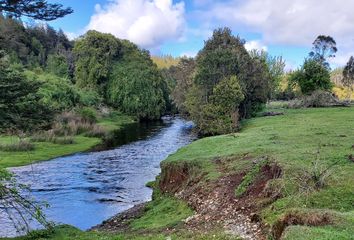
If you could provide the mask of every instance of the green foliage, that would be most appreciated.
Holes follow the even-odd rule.
[[[38,91],[38,94],[41,99],[41,102],[52,109],[56,111],[63,111],[69,109],[71,109],[77,105],[81,103],[81,98],[79,93],[70,80],[63,78],[58,77],[52,74],[44,73],[37,73],[29,71],[24,72],[28,78],[41,83],[41,85]]]
[[[17,132],[30,131],[49,125],[47,124],[52,120],[53,116],[51,109],[40,101],[40,98],[38,92],[40,85],[39,81],[28,80],[23,73],[13,69],[1,55],[0,58],[0,93],[1,97],[0,102],[0,130],[4,131],[9,130]]]
[[[52,224],[47,221],[42,211],[43,207],[47,207],[47,205],[40,202],[34,200],[28,197],[28,187],[22,184],[18,183],[13,175],[5,169],[0,168],[0,205],[2,212],[2,214],[6,214],[11,221],[13,225],[19,233],[24,233],[29,230],[28,219],[36,220],[39,224],[48,229],[52,228]]]
[[[309,56],[312,60],[317,62],[327,69],[331,69],[328,62],[328,58],[332,58],[335,57],[335,53],[337,52],[336,42],[331,36],[319,35],[315,40],[313,43],[313,47],[311,53],[310,51]]]
[[[184,58],[181,58],[177,66],[173,66],[168,69],[168,74],[173,80],[174,78],[175,84],[176,84],[171,93],[172,98],[174,103],[179,111],[179,112],[183,113],[187,113],[187,109],[185,105],[186,103],[186,96],[193,83],[193,75],[195,68],[195,60],[192,58],[188,58],[182,57]]]
[[[317,61],[310,59],[306,59],[302,67],[298,70],[292,73],[289,80],[291,83],[296,84],[300,87],[303,94],[310,94],[317,90],[321,90],[330,91],[333,86],[331,82],[329,70]]]
[[[30,68],[41,67],[46,67],[48,55],[60,55],[65,57],[69,67],[72,68],[72,61],[71,52],[72,44],[61,30],[57,31],[51,27],[43,24],[37,25],[28,25],[25,27],[22,21],[6,16],[0,15],[0,49],[5,50],[9,55],[11,59],[11,63],[20,63]]]
[[[79,110],[79,113],[80,115],[83,120],[88,122],[92,124],[92,123],[96,123],[97,121],[97,114],[96,110],[90,107],[84,107]]]
[[[267,67],[268,74],[269,74],[271,82],[271,90],[270,94],[271,94],[270,98],[275,98],[281,91],[281,82],[283,78],[285,65],[285,62],[281,56],[277,57],[272,57],[274,56],[269,55],[269,53],[263,50],[259,51],[255,50],[251,50],[250,54],[253,59],[258,59],[265,63]]]
[[[79,88],[84,88],[92,90],[99,89],[100,94],[104,93],[105,87],[107,83],[113,61],[115,59],[119,56],[121,45],[120,41],[110,34],[104,34],[92,30],[87,32],[84,36],[75,42],[73,51],[76,58],[75,77],[76,83]]]
[[[66,78],[69,76],[69,66],[67,60],[65,56],[60,54],[52,54],[48,56],[47,63],[46,67],[47,71],[59,77]]]
[[[130,115],[135,116],[140,119],[157,119],[164,113],[166,104],[165,102],[163,89],[165,84],[159,71],[155,65],[152,62],[147,52],[141,51],[134,45],[125,43],[123,58],[113,66],[113,70],[107,87],[107,99],[108,103],[117,108]]]
[[[48,3],[44,0],[10,0],[12,1],[4,0],[0,0],[0,12],[3,13],[3,12],[12,17],[18,18],[22,16],[28,17],[40,20],[50,21],[55,19],[60,18],[72,13],[74,11],[70,8],[65,8],[60,4],[52,3]]]
[[[269,95],[270,85],[270,79],[266,69],[265,63],[259,59],[252,59],[244,47],[244,41],[239,38],[232,35],[229,28],[215,30],[212,38],[205,42],[205,46],[199,53],[196,59],[196,69],[194,79],[194,86],[190,88],[186,103],[188,112],[199,127],[200,131],[205,134],[214,134],[231,132],[237,129],[237,119],[253,116],[266,101]],[[230,87],[233,83],[222,83],[217,89],[218,95],[213,89],[223,80],[237,82],[237,91],[232,93],[222,89]],[[228,124],[223,132],[212,127],[222,123]],[[223,105],[227,102],[234,103],[236,107],[232,111]],[[208,122],[210,119],[213,126],[208,127]],[[217,102],[218,97],[223,104]],[[233,116],[227,116],[231,111]]]
[[[221,81],[213,88],[213,93],[210,97],[210,102],[204,105],[198,106],[201,108],[200,111],[195,119],[197,125],[201,133],[205,135],[213,135],[229,133],[234,131],[238,129],[238,108],[244,97],[241,87],[236,76],[232,76],[229,78]],[[189,102],[192,104],[201,104],[197,101],[195,102]],[[190,109],[194,109],[194,105],[188,105]],[[193,115],[196,116],[197,112]]]
[[[352,56],[351,56],[346,65],[344,69],[343,70],[343,79],[342,81],[344,86],[350,88],[352,90],[353,90],[354,82],[354,57]]]

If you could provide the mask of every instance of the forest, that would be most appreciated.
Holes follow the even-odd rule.
[[[73,9],[57,4],[49,4],[43,0],[0,1],[0,209],[10,217],[19,232],[24,231],[27,235],[17,239],[241,239],[308,239],[350,239],[353,233],[353,199],[352,178],[354,157],[353,146],[354,56],[350,57],[345,66],[332,69],[330,62],[338,51],[336,40],[329,35],[320,35],[314,39],[308,54],[298,69],[288,70],[283,56],[273,56],[265,50],[246,50],[245,40],[227,27],[215,28],[195,57],[164,55],[154,56],[147,50],[128,40],[118,38],[112,34],[91,30],[72,40],[60,29],[56,29],[47,22],[71,14]],[[152,200],[119,227],[115,235],[108,234],[113,220],[106,220],[97,230],[85,232],[68,225],[56,225],[45,217],[45,206],[22,194],[30,188],[17,180],[10,169],[94,149],[104,143],[112,145],[116,132],[132,124],[149,124],[164,120],[166,116],[186,119],[193,122],[193,131],[199,139],[174,153],[161,162],[161,174],[147,186],[153,189]],[[230,222],[230,231],[222,231],[225,227],[212,228],[208,221],[222,223]],[[34,219],[45,229],[32,231],[28,224],[30,219]],[[28,19],[45,20],[38,23]]]

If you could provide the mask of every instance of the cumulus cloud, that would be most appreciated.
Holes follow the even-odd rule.
[[[95,8],[95,13],[91,18],[90,22],[87,27],[87,31],[90,29],[112,34],[119,38],[127,39],[137,44],[142,47],[149,48],[155,48],[157,47],[167,40],[180,38],[183,34],[185,26],[185,11],[184,2],[173,3],[172,0],[115,0],[111,0],[109,3],[103,6],[97,4]]]
[[[244,46],[245,46],[245,48],[249,51],[254,50],[256,50],[261,51],[259,50],[267,51],[267,46],[263,45],[261,41],[257,40],[251,40],[253,41],[246,42]]]
[[[209,8],[203,12],[204,21],[214,22],[220,25],[220,23],[238,29],[243,28],[249,31],[261,33],[263,37],[263,42],[270,44],[278,44],[309,47],[316,37],[321,34],[332,36],[337,42],[337,46],[343,52],[338,52],[337,56],[341,57],[350,53],[354,54],[354,27],[353,29],[354,16],[353,12],[354,6],[354,0],[342,0],[336,2],[332,0],[252,0],[245,1],[237,0],[230,0],[225,2],[215,2],[209,5]]]

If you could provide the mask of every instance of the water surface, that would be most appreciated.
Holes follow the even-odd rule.
[[[135,124],[130,125],[122,131],[116,133],[114,141],[109,142],[109,146],[120,145],[111,150],[89,153],[84,153],[53,159],[53,160],[11,169],[16,175],[19,182],[30,185],[32,193],[36,199],[48,202],[50,206],[45,212],[49,220],[59,223],[69,224],[84,230],[100,223],[104,220],[137,204],[150,200],[152,191],[144,185],[149,181],[153,181],[160,171],[160,162],[178,149],[194,140],[196,136],[191,133],[192,123],[179,118],[170,118],[160,122]],[[9,236],[14,235],[14,231],[3,218],[0,223],[0,236]]]

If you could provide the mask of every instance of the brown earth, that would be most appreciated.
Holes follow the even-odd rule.
[[[172,194],[178,198],[184,200],[195,210],[195,214],[185,219],[182,228],[189,231],[198,232],[207,232],[214,229],[224,228],[226,232],[244,239],[250,239],[261,240],[266,239],[267,232],[260,222],[258,214],[260,207],[264,207],[264,202],[271,203],[279,196],[267,188],[267,182],[272,179],[281,177],[281,171],[280,167],[273,163],[269,163],[263,166],[259,174],[244,194],[240,197],[236,197],[235,190],[242,181],[246,173],[229,173],[224,161],[217,158],[215,161],[222,177],[213,181],[201,181],[204,177],[198,173],[198,168],[184,163],[177,165],[172,164],[164,165],[162,171],[159,183],[159,187],[161,191],[167,194]],[[140,217],[144,212],[144,204],[135,206],[131,209],[103,222],[102,224],[93,228],[92,230],[114,232],[122,232],[129,231],[129,220]],[[171,229],[166,229],[165,232],[171,232]],[[250,162],[255,159],[249,158]]]

